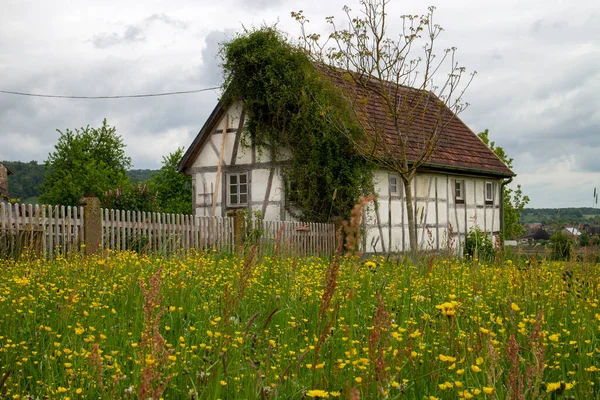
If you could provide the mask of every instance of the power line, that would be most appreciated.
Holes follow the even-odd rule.
[[[56,95],[40,94],[20,92],[3,90],[0,90],[0,93],[24,96],[48,98],[78,99],[110,99],[133,98],[137,98],[154,97],[176,95],[189,94],[202,92],[206,91],[219,89],[221,87],[212,87],[195,90],[183,91],[179,91],[159,93],[144,94],[126,95],[102,96],[83,96],[61,95]]]

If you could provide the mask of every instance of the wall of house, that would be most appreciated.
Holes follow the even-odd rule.
[[[281,164],[273,161],[267,151],[261,151],[253,145],[251,138],[243,138],[241,134],[241,128],[244,122],[241,103],[236,103],[229,107],[213,130],[190,169],[192,176],[194,208],[196,215],[205,216],[223,216],[230,210],[241,208],[247,209],[251,212],[260,211],[266,220],[290,220],[283,209],[283,181],[281,175]],[[247,173],[248,186],[247,201],[243,206],[230,204],[228,182],[229,174]],[[221,169],[217,168],[221,157]],[[224,155],[220,157],[222,149]]]
[[[416,176],[412,183],[417,227],[417,238],[421,249],[442,249],[449,246],[461,250],[464,244],[465,237],[471,228],[478,225],[481,230],[492,236],[498,234],[500,227],[500,180],[460,175],[453,175],[430,173],[421,173]],[[397,178],[399,194],[395,195],[390,194],[389,178],[394,175],[383,171],[377,171],[374,176],[375,190],[377,194],[377,204],[371,204],[365,213],[366,234],[363,238],[363,247],[368,252],[405,251],[410,248],[409,243],[408,222],[404,190],[401,181]],[[464,204],[455,202],[455,180],[463,181],[463,190]],[[485,201],[485,182],[492,182],[492,203]]]
[[[242,208],[261,212],[266,220],[293,220],[285,210],[283,180],[281,175],[282,163],[273,161],[267,150],[259,151],[248,137],[245,144],[240,131],[244,121],[241,103],[235,103],[228,109],[211,133],[189,171],[193,178],[194,213],[201,216],[225,216],[228,210]],[[417,217],[417,236],[421,249],[442,249],[449,245],[460,250],[463,246],[466,234],[475,224],[490,235],[497,234],[500,228],[500,180],[460,175],[450,175],[438,173],[419,173],[412,183]],[[404,190],[400,178],[396,176],[398,194],[390,193],[390,173],[378,170],[374,175],[374,186],[377,196],[377,206],[370,204],[365,215],[366,234],[363,238],[363,248],[368,252],[401,252],[409,249],[408,223]],[[248,187],[246,204],[238,206],[230,204],[228,181],[229,174],[247,173]],[[455,200],[454,184],[456,180],[462,181],[464,202],[459,205]],[[493,182],[493,199],[490,205],[485,203],[485,182]]]

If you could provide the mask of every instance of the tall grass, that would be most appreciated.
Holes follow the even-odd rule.
[[[335,398],[484,398],[542,398],[563,395],[578,398],[598,398],[600,360],[598,290],[600,286],[599,266],[552,262],[526,263],[473,264],[450,259],[428,258],[426,267],[375,259],[365,262],[348,256],[329,260],[313,258],[258,257],[254,254],[191,253],[171,260],[128,252],[108,252],[102,257],[85,258],[75,255],[65,260],[0,260],[0,398],[120,398],[225,399],[258,398],[300,399],[308,397]]]

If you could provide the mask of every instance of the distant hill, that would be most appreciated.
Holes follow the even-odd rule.
[[[44,166],[37,163],[37,161],[24,162],[16,161],[1,161],[14,173],[9,176],[9,193],[13,196],[23,200],[28,198],[37,197],[39,194],[39,187],[44,179],[45,173]]]
[[[136,183],[143,182],[147,181],[154,173],[158,172],[158,170],[142,169],[132,169],[127,172],[127,174],[131,181],[132,182]]]
[[[538,209],[532,208],[525,208],[521,216],[521,223],[526,224],[539,222],[547,225],[555,223],[560,224],[581,224],[600,221],[600,208],[581,207],[579,208],[542,208]]]
[[[41,193],[40,188],[45,176],[44,164],[40,164],[36,161],[25,162],[15,161],[1,161],[14,173],[9,178],[9,191],[12,196],[16,197],[28,202],[35,203],[38,197]],[[132,182],[143,182],[149,179],[153,173],[155,173],[159,170],[141,169],[131,169],[127,174]]]

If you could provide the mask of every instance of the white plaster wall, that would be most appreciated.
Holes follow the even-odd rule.
[[[500,223],[499,206],[500,196],[500,181],[460,175],[421,173],[416,176],[412,184],[413,191],[416,201],[414,207],[417,213],[417,233],[421,249],[430,246],[434,248],[445,247],[450,224],[455,235],[454,246],[461,248],[464,241],[464,236],[468,229],[476,224],[490,234],[499,230]],[[378,199],[379,221],[373,204],[368,207],[365,217],[366,221],[365,240],[367,251],[407,251],[409,245],[404,188],[402,182],[398,177],[399,196],[390,197],[389,178],[390,174],[386,171],[375,171],[374,176],[374,189]],[[199,155],[193,163],[193,167],[211,167],[214,171],[194,172],[193,181],[195,186],[197,215],[212,215],[212,206],[201,206],[204,201],[204,191],[211,193],[215,191],[217,174],[214,170],[218,164],[220,148],[225,137],[224,168],[221,174],[217,199],[216,215],[222,215],[221,203],[223,190],[228,190],[222,186],[223,178],[227,174],[226,167],[231,165],[236,133],[215,133],[219,129],[238,129],[241,113],[241,102],[231,106],[218,123]],[[250,147],[245,147],[239,144],[235,165],[248,167],[250,186],[250,192],[248,208],[252,211],[265,209],[264,218],[268,220],[293,219],[289,213],[282,209],[284,194],[283,181],[279,170],[274,174],[267,204],[264,203],[270,170],[265,168],[256,168],[252,166],[252,152]],[[454,182],[457,178],[464,181],[465,204],[454,204]],[[485,205],[485,181],[494,181],[494,205]],[[261,163],[268,162],[272,159],[266,150],[256,154],[255,161]],[[282,152],[278,157],[283,160],[286,153]],[[210,205],[213,196],[206,200]],[[428,237],[428,228],[432,238]]]
[[[422,173],[413,182],[413,191],[416,201],[415,205],[417,228],[417,236],[421,249],[437,249],[446,247],[450,230],[454,233],[453,245],[461,252],[466,233],[476,225],[491,235],[498,230],[500,225],[499,214],[499,195],[500,181],[468,176]],[[389,185],[388,174],[378,170],[374,175],[374,186],[378,195],[380,223],[378,224],[373,206],[367,209],[366,220],[366,250],[372,252],[408,250],[409,242],[404,192],[400,198],[389,198]],[[464,190],[465,204],[454,204],[454,183],[456,179],[464,181]],[[485,182],[494,182],[494,205],[485,205]],[[437,211],[436,208],[436,188],[437,190]],[[377,247],[371,247],[376,241]]]

